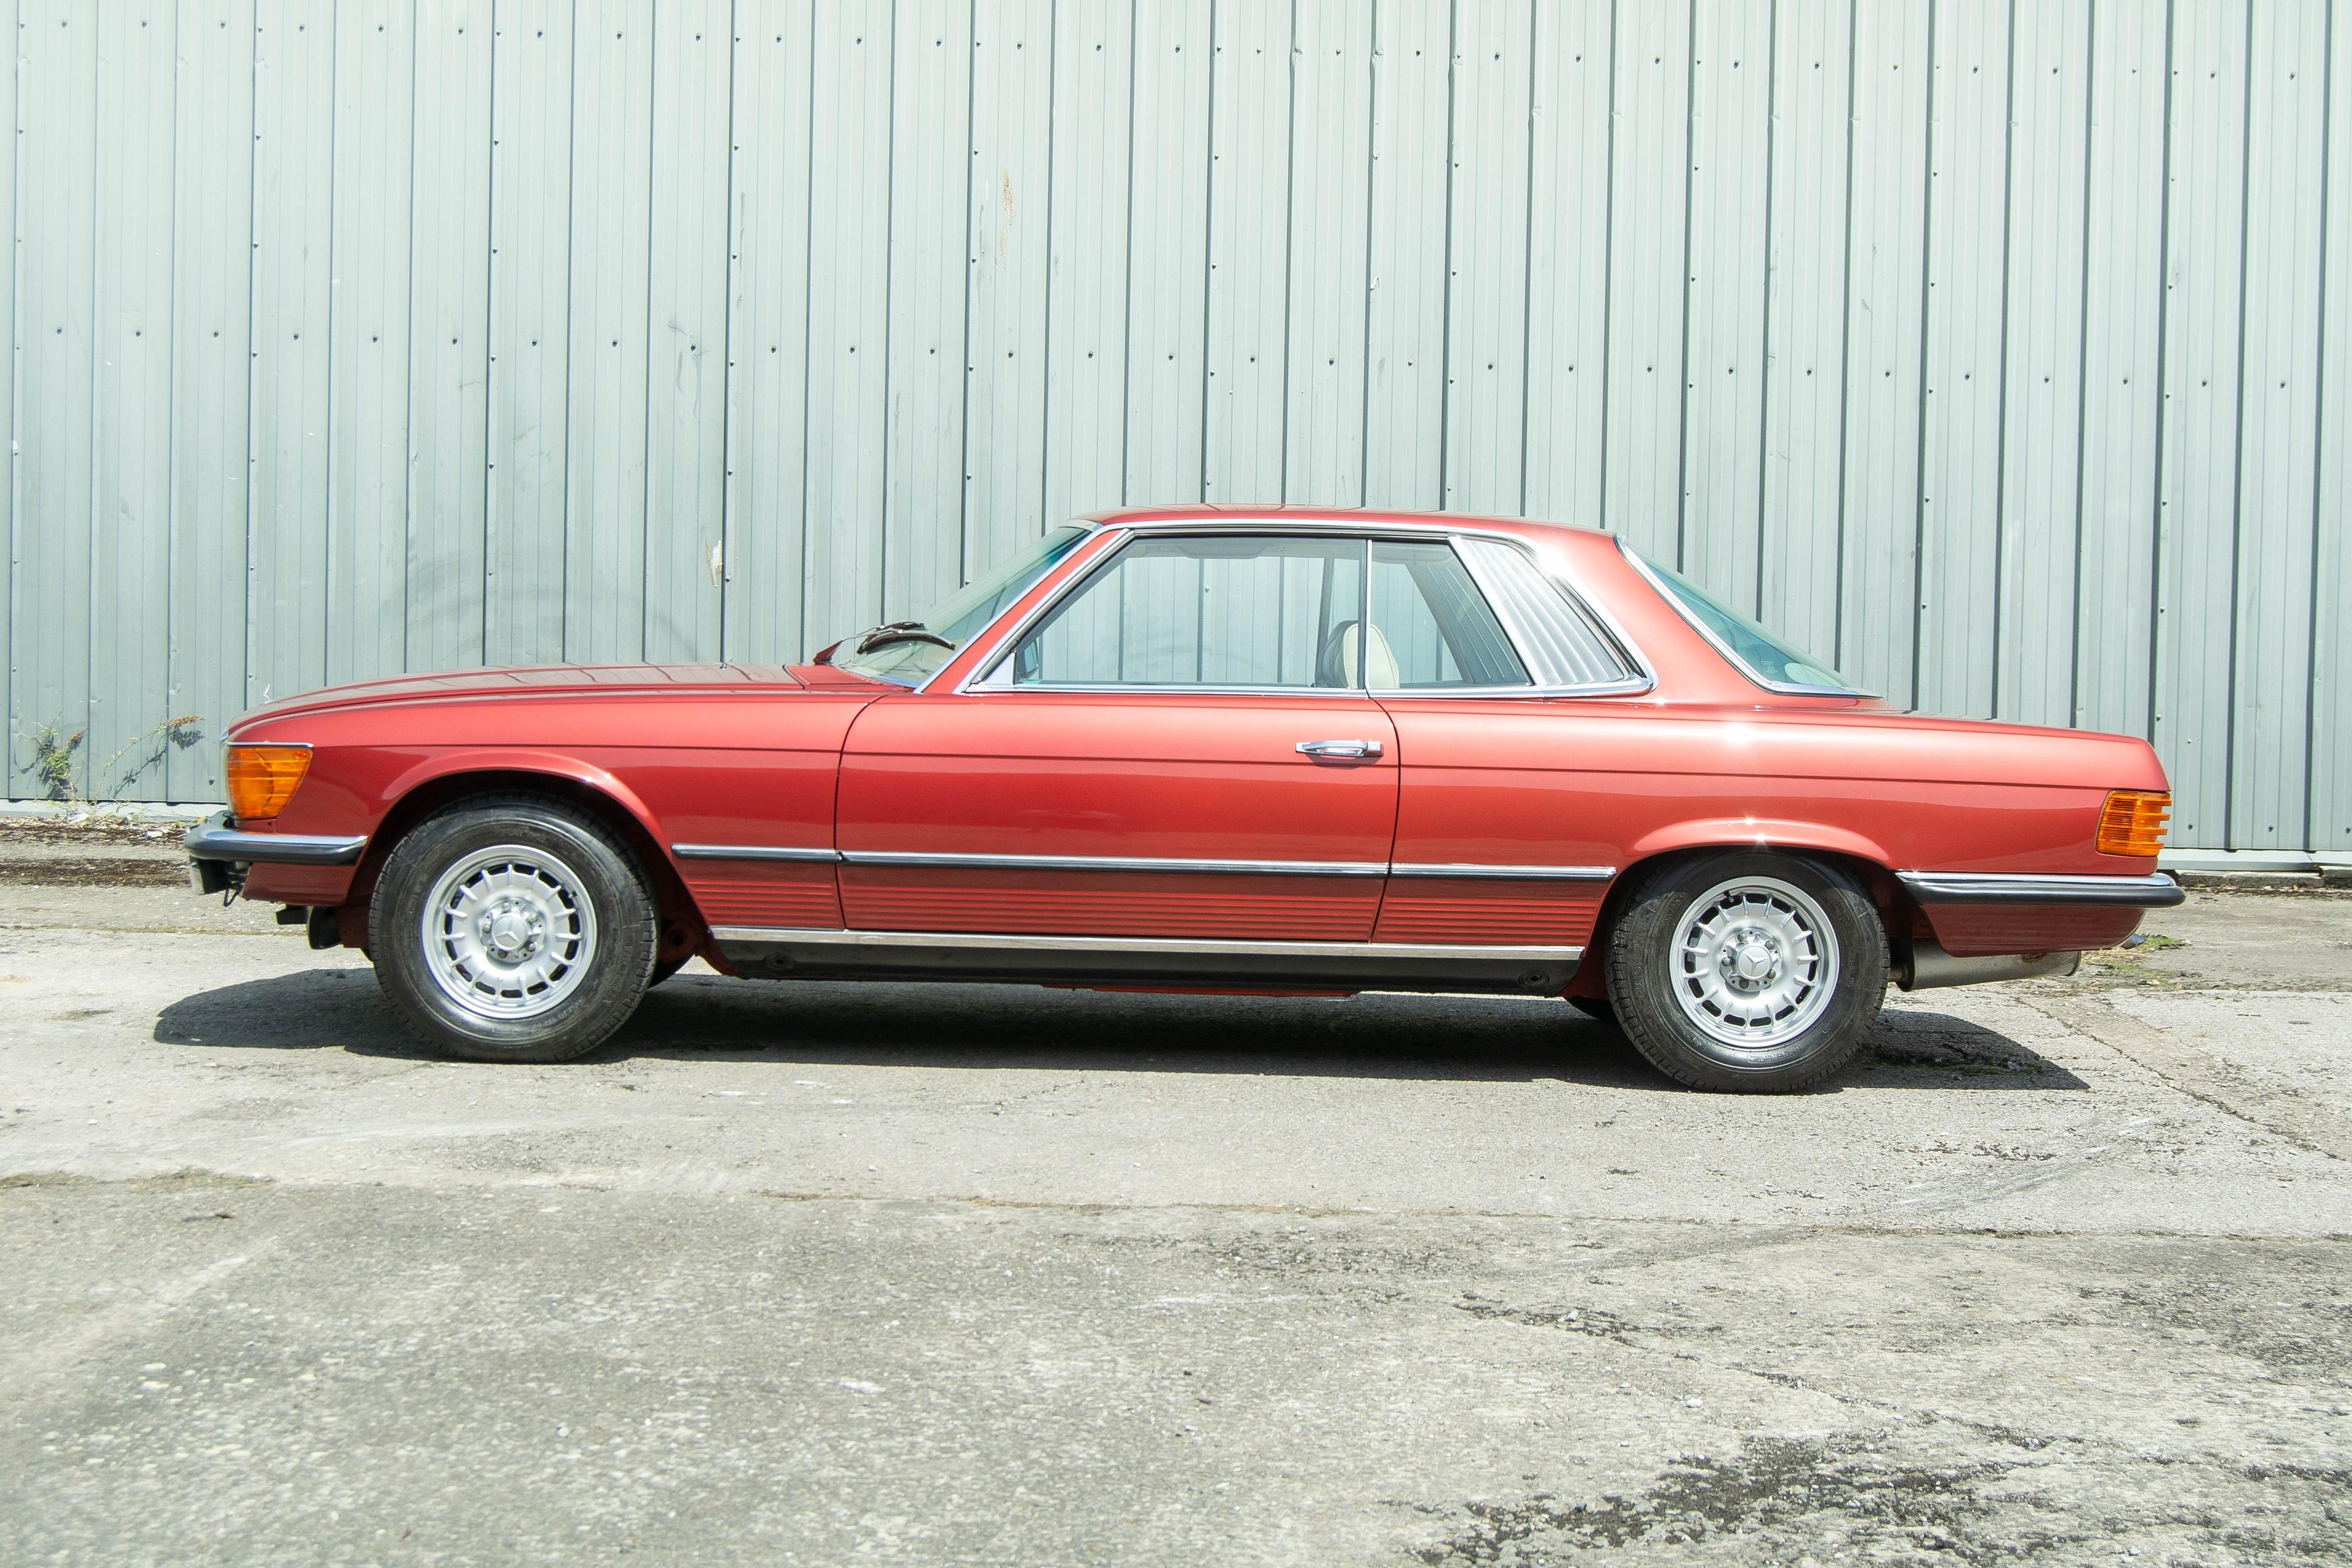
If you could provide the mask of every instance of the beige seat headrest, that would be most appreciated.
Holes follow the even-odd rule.
[[[1358,686],[1362,627],[1360,622],[1350,621],[1342,625],[1326,644],[1318,666],[1321,685]],[[1377,625],[1370,627],[1370,662],[1368,685],[1374,689],[1394,689],[1401,686],[1401,670],[1388,641]]]

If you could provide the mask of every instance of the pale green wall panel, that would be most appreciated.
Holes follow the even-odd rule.
[[[812,126],[809,257],[806,435],[806,518],[803,644],[811,650],[882,619],[880,512],[885,484],[884,423],[887,351],[888,205],[892,60],[891,8],[886,0],[833,0],[816,6]]]
[[[667,0],[654,16],[646,413],[646,585],[643,612],[645,658],[658,660],[706,660],[719,658],[722,590],[726,442],[726,388],[731,5],[729,0]]]
[[[2325,184],[2327,20],[2325,6],[2262,6],[2254,12],[2249,58],[2245,284],[2235,561],[2237,595],[2232,689],[2229,847],[2263,850],[2300,847],[2305,826],[2311,680],[2313,534],[2319,438],[2319,315]]]
[[[966,249],[975,161],[971,140],[971,12],[969,5],[930,0],[900,7],[892,69],[900,105],[891,128],[887,451],[882,520],[883,615],[891,619],[915,616],[961,584],[962,569],[966,321],[971,265]],[[1115,411],[1124,405],[1115,384],[1107,400]],[[1124,123],[1102,132],[1124,141]]]
[[[1916,619],[1926,216],[1929,8],[1928,0],[1874,0],[1854,8],[1845,328],[1847,391],[1843,463],[1844,523],[1841,546],[1840,644],[1831,654],[1843,674],[1901,702],[1912,690]]]
[[[18,232],[26,237],[17,282],[17,494],[13,524],[10,762],[12,795],[37,795],[46,792],[32,772],[34,734],[53,729],[59,738],[82,737],[73,761],[78,782],[89,752],[94,455],[94,368],[101,340],[95,315],[100,17],[76,0],[29,0],[22,8],[16,197]]]
[[[1939,4],[1932,34],[1927,253],[1927,327],[1922,414],[1916,670],[1908,700],[1931,711],[1988,718],[1991,713],[2001,438],[2010,162],[2009,30],[2006,8]]]
[[[551,659],[791,659],[882,617],[912,616],[1072,511],[1210,497],[1523,512],[1609,525],[1906,704],[2150,734],[2178,780],[2177,843],[2271,849],[2352,846],[2346,493],[2347,114],[2342,0],[0,0],[20,39],[5,197],[14,215],[7,690],[12,795],[33,794],[31,729],[83,732],[76,784],[178,715],[216,735],[242,705],[368,674]],[[112,793],[199,800],[220,793],[216,747],[173,749]]]
[[[332,138],[334,106],[334,16],[299,0],[257,0],[254,68],[251,404],[247,702],[256,704],[317,688],[327,681],[329,338],[331,269]]]
[[[569,296],[564,508],[564,658],[587,663],[633,662],[643,658],[646,614],[647,394],[653,119],[654,9],[652,0],[574,0],[571,95],[571,208],[567,244]]]
[[[1670,565],[1680,565],[1683,366],[1690,149],[1691,16],[1685,5],[1621,5],[1616,26],[1612,190],[1624,194],[1612,212],[1607,386],[1609,421],[1604,441],[1604,525]]]
[[[1128,355],[1128,300],[1133,7],[1130,0],[1063,0],[1055,14],[1053,101],[1057,129],[1051,140],[1051,252],[1048,267],[1044,496],[1041,519],[1047,526],[1076,514],[1118,506],[1123,498],[1125,383]]]
[[[1125,500],[1129,504],[1198,500],[1202,495],[1209,175],[1210,4],[1205,0],[1139,5],[1136,14],[1133,120],[1144,132],[1134,142],[1129,268],[1129,355],[1127,384]]]
[[[173,240],[176,14],[170,0],[128,0],[100,9],[95,221],[93,481],[88,618],[90,697],[85,777],[96,795],[150,800],[164,795],[169,661]]]
[[[1441,505],[1451,108],[1451,12],[1443,0],[1381,0],[1375,8],[1370,188],[1368,244],[1367,369],[1364,505],[1432,509]]]
[[[443,669],[479,664],[484,658],[485,518],[488,420],[492,27],[488,9],[467,0],[421,0],[416,15],[408,410],[409,460],[406,661],[412,670]]]
[[[24,370],[30,322],[23,312],[18,281],[24,260],[23,209],[18,200],[25,142],[20,101],[21,63],[26,42],[20,22],[20,0],[0,0],[0,26],[19,50],[19,69],[0,72],[0,123],[9,127],[11,149],[0,162],[0,201],[11,216],[9,242],[0,258],[0,287],[5,288],[11,353],[9,374],[0,379],[0,421],[10,435],[6,483],[0,486],[0,537],[6,538],[9,583],[0,585],[0,712],[11,721],[5,756],[0,756],[0,783],[12,796],[26,789],[19,770],[19,752],[24,745],[14,722],[18,716],[13,697],[17,654],[14,638],[15,568],[22,547],[18,533],[23,513],[21,490],[25,430],[18,421],[17,390]]]
[[[343,0],[337,12],[333,156],[332,279],[330,331],[328,679],[335,681],[372,679],[401,671],[404,662],[407,574],[412,186],[415,67],[412,6],[404,0]]]
[[[570,311],[573,99],[572,7],[568,0],[502,0],[496,9],[492,62],[488,412],[489,425],[486,516],[485,654],[492,664],[558,661],[567,644],[572,320]]]
[[[1768,276],[1773,110],[1771,12],[1738,0],[1699,0],[1694,7],[1691,77],[1687,331],[1681,369],[1684,396],[1681,471],[1683,570],[1741,610],[1753,615],[1759,596]]]
[[[1314,198],[1293,203],[1290,220],[1284,493],[1289,500],[1331,505],[1355,504],[1362,496],[1367,376],[1366,356],[1373,10],[1364,0],[1297,0],[1292,161]]]
[[[1045,452],[1045,386],[1049,343],[1047,268],[1055,215],[1050,183],[1055,8],[1049,0],[982,0],[973,10],[968,333],[965,387],[963,574],[968,578],[985,573],[1042,533]]]
[[[746,662],[793,658],[820,645],[803,639],[802,619],[808,388],[813,5],[798,0],[737,12],[731,117],[729,228],[727,500],[722,647],[725,658]]]
[[[2248,9],[2221,0],[2178,0],[2173,28],[2163,416],[2158,521],[2158,603],[2154,739],[2175,786],[2174,833],[2179,841],[2223,847],[2227,839],[2232,673],[2227,652],[2234,641],[2240,339],[2244,294],[2243,217]]]
[[[1993,707],[1999,717],[2039,724],[2065,724],[2072,708],[2078,557],[2077,500],[2082,439],[2089,50],[2091,0],[2068,1],[2018,10],[2008,87],[2012,141],[2009,180],[2005,379],[2002,384],[2001,475],[1994,631]]]
[[[1610,166],[1613,8],[1609,0],[1563,0],[1536,7],[1530,182],[1536,196],[1529,217],[1526,497],[1527,514],[1592,527],[1601,519],[1602,439],[1607,429],[1604,372],[1609,296]]]
[[[205,800],[221,795],[219,737],[246,703],[247,462],[251,339],[254,16],[253,0],[187,0],[177,13],[179,66],[173,98],[172,400],[168,421],[171,482],[168,716],[197,718],[198,743],[167,747],[153,780],[172,800]]]
[[[2109,4],[2095,7],[2090,23],[2091,115],[2083,309],[2080,547],[2073,724],[2147,735],[2149,726],[2161,336],[2166,279],[2162,269],[2166,177],[2167,36],[2163,28],[2138,25],[2132,9]]]
[[[1774,124],[1769,142],[1769,274],[1766,289],[1762,502],[1759,530],[1759,616],[1823,658],[1834,659],[1841,639],[1839,590],[1844,521],[1846,297],[1850,262],[1847,203],[1853,147],[1849,130],[1853,93],[1853,0],[1787,0],[1772,53]]]
[[[2311,793],[2306,813],[2308,847],[2338,852],[2352,848],[2352,530],[2347,530],[2347,509],[2352,509],[2352,443],[2343,437],[2347,415],[2352,415],[2352,199],[2342,184],[2352,170],[2352,18],[2339,7],[2333,19],[2327,72],[2326,142],[2330,184],[2325,195],[2326,221],[2321,332],[2320,451],[2315,510],[2314,634],[2313,677],[2308,703],[2311,729]]]
[[[1443,463],[1444,507],[1454,510],[1513,513],[1523,510],[1526,421],[1530,142],[1535,9],[1527,0],[1461,0],[1454,16],[1453,146],[1455,167],[1480,171],[1477,178],[1456,178],[1450,206]]]
[[[1291,192],[1292,5],[1289,0],[1217,5],[1210,109],[1212,158],[1208,198],[1209,250],[1204,498],[1217,501],[1276,502],[1284,499],[1285,388],[1287,357],[1287,244]]]

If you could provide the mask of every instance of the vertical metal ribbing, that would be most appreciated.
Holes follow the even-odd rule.
[[[1446,508],[1450,480],[1448,467],[1451,401],[1451,325],[1454,300],[1453,237],[1456,154],[1456,65],[1458,58],[1458,0],[1450,0],[1448,15],[1446,75],[1447,87],[1444,221],[1444,237],[1441,268],[1442,312],[1439,340],[1440,384],[1436,506],[1441,510]]]
[[[2242,531],[2244,496],[2245,337],[2248,258],[2251,223],[2252,90],[2253,61],[2253,5],[2246,5],[2241,107],[2240,227],[2238,265],[2231,510],[2230,583],[2225,693],[2221,819],[2224,847],[2233,847],[2238,770],[2235,764],[2235,744],[2238,728],[2239,628],[2242,550]]]
[[[2150,514],[2153,532],[2149,589],[2147,708],[2141,736],[2153,742],[2159,695],[2163,565],[2167,522],[2164,492],[2166,451],[2164,409],[2168,330],[2170,319],[2169,253],[2172,175],[2174,57],[2177,0],[2167,0],[2164,59],[2163,145],[2158,265],[2158,300],[2155,385],[2150,396],[2155,436]]]
[[[1921,320],[1918,353],[1922,372],[1918,399],[1915,485],[1914,569],[1910,609],[1913,623],[1909,705],[1916,709],[1919,702],[1922,636],[1925,617],[1921,610],[1926,555],[1927,389],[1926,369],[1932,319],[1930,289],[1933,249],[1936,128],[1936,44],[1937,12],[1937,0],[1928,0],[1926,60],[1927,68],[1925,111],[1923,230],[1920,287]]]
[[[1696,0],[1688,0],[1685,37],[1686,48],[1683,166],[1683,208],[1681,263],[1678,280],[1681,300],[1677,382],[1677,459],[1675,467],[1675,571],[1688,568],[1687,549],[1689,393],[1689,329],[1691,299],[1692,216],[1695,179],[1694,161],[1697,41]]]
[[[1847,130],[1844,163],[1844,186],[1841,236],[1840,395],[1835,521],[1836,573],[1832,616],[1832,661],[1842,668],[1847,664],[1844,643],[1845,574],[1847,555],[1847,474],[1853,368],[1851,356],[1853,159],[1853,117],[1860,48],[1855,26],[1861,0],[1849,0],[1846,36],[1848,44],[1844,121]]]
[[[2001,611],[2003,607],[2002,542],[2006,530],[2008,422],[2011,300],[2013,274],[2011,254],[2014,228],[2014,191],[2016,0],[2010,0],[2005,41],[2001,267],[1994,473],[1993,543],[1989,718],[2000,710]]]
[[[2305,761],[2303,845],[2315,850],[2321,842],[2319,808],[2316,798],[2317,668],[2321,597],[2319,581],[2325,521],[2323,479],[2327,444],[2326,357],[2332,169],[2330,157],[2334,130],[2334,56],[2336,0],[2329,0],[2323,33],[2323,56],[2318,276],[2319,283],[2315,340],[2321,346],[2320,372],[2316,383],[2315,427],[2320,437],[2315,442],[2312,542],[2309,573],[2310,606],[2305,623],[2311,651],[2306,667],[2314,678],[2307,680],[2305,697]]]

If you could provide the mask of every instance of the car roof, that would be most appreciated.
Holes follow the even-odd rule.
[[[1144,530],[1211,522],[1226,524],[1259,520],[1280,524],[1326,524],[1360,529],[1442,531],[1499,531],[1528,537],[1562,536],[1607,537],[1601,531],[1571,524],[1510,516],[1364,508],[1343,508],[1291,503],[1201,502],[1156,507],[1116,509],[1087,514],[1087,521],[1107,526]]]

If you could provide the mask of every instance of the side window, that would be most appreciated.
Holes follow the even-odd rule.
[[[1460,542],[1463,554],[1503,615],[1508,617],[1538,684],[1556,689],[1613,685],[1637,679],[1640,673],[1631,659],[1593,619],[1543,574],[1526,552],[1494,539],[1464,538]]]
[[[1530,677],[1495,616],[1451,545],[1441,542],[1376,542],[1372,547],[1370,684],[1375,689],[1431,689],[1527,686]]]
[[[1364,595],[1363,540],[1261,536],[1150,536],[1132,541],[1018,643],[1009,664],[1013,685],[1343,689],[1360,686],[1359,649]]]

